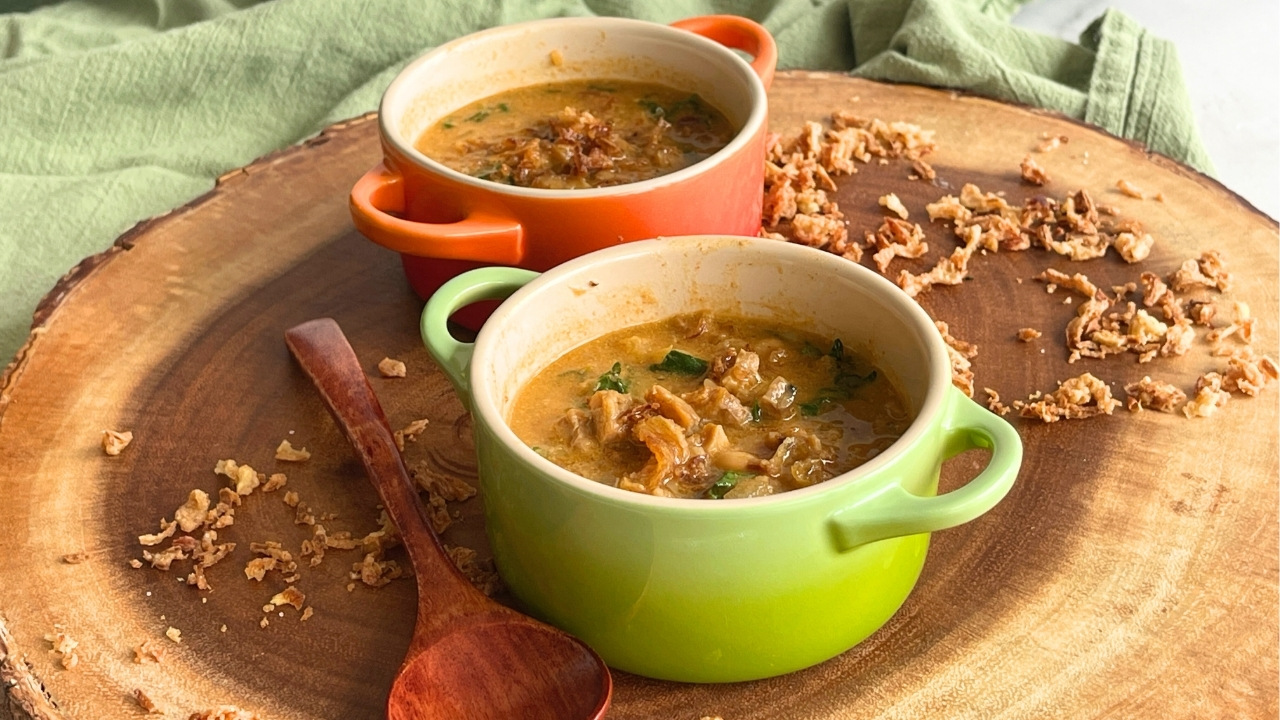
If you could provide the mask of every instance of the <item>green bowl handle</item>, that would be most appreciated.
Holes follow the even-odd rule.
[[[951,387],[942,427],[944,434],[944,457],[949,458],[963,451],[976,448],[992,449],[992,454],[985,470],[962,487],[939,496],[924,497],[912,494],[896,483],[854,505],[841,509],[831,516],[830,525],[837,548],[842,551],[879,540],[941,530],[968,522],[987,512],[1006,495],[1016,479],[1022,459],[1022,445],[1016,430],[1008,423]]]
[[[474,344],[457,341],[448,330],[448,318],[459,309],[482,300],[504,299],[537,277],[538,273],[525,269],[506,267],[486,267],[469,271],[449,280],[433,293],[423,310],[420,327],[422,339],[428,351],[447,375],[468,409],[471,403],[468,376],[470,360],[474,350]]]

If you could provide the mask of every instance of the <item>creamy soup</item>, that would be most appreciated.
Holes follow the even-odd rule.
[[[507,421],[519,438],[544,457],[583,477],[632,491],[667,497],[724,499],[761,496],[814,485],[851,470],[883,451],[907,430],[912,418],[905,400],[883,372],[836,340],[752,320],[697,312],[616,331],[575,348],[545,368],[520,390]]]
[[[463,107],[426,129],[414,146],[425,155],[457,171],[491,181],[525,187],[573,189],[609,186],[640,181],[686,168],[725,147],[737,132],[722,113],[698,95],[658,84],[615,80],[582,80],[530,86],[500,93]]]

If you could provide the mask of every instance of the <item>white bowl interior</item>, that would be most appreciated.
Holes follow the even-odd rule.
[[[386,90],[380,108],[382,133],[406,156],[435,165],[412,147],[414,142],[427,127],[459,108],[502,91],[542,83],[582,79],[624,79],[659,83],[696,92],[723,112],[740,131],[735,141],[745,141],[745,130],[764,122],[766,101],[760,81],[747,63],[724,46],[689,32],[654,23],[616,18],[568,18],[537,21],[500,27],[470,35],[441,46],[408,65]],[[558,67],[551,60],[552,51],[559,51],[564,61]]]
[[[823,251],[772,240],[718,236],[692,236],[629,243],[587,255],[549,271],[516,293],[489,318],[478,337],[471,365],[471,385],[474,407],[510,443],[522,445],[505,423],[518,391],[540,370],[572,348],[614,330],[702,309],[767,320],[834,338],[863,354],[889,376],[906,397],[917,418],[911,429],[921,428],[920,418],[938,411],[950,379],[949,359],[936,330],[925,312],[892,283],[864,268]]]

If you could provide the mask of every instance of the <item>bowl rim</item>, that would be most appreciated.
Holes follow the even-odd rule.
[[[760,78],[747,62],[726,46],[692,32],[661,23],[628,18],[604,17],[566,17],[534,20],[489,28],[466,35],[438,46],[416,58],[402,69],[390,83],[380,99],[378,124],[381,141],[408,162],[459,184],[497,195],[542,199],[597,198],[621,196],[645,192],[676,183],[709,171],[747,147],[755,136],[764,132],[768,113],[767,92]],[[619,29],[650,33],[688,43],[719,56],[747,82],[751,110],[730,142],[710,156],[677,171],[640,181],[604,187],[573,189],[534,188],[502,184],[470,176],[448,167],[417,150],[413,143],[391,128],[392,106],[403,95],[421,96],[426,90],[411,86],[410,80],[420,69],[469,44],[501,41],[502,36],[574,26],[580,26],[580,32]]]
[[[812,502],[827,494],[838,493],[899,460],[928,438],[946,407],[951,386],[951,368],[946,346],[931,317],[908,295],[887,279],[860,265],[819,249],[765,238],[712,234],[662,237],[630,242],[589,253],[546,271],[513,293],[495,310],[478,333],[466,371],[471,399],[471,411],[515,457],[560,485],[610,504],[696,514],[734,512],[765,506],[782,506]],[[763,258],[782,257],[817,266],[821,270],[848,274],[875,295],[884,297],[885,305],[896,307],[924,342],[928,384],[923,399],[907,431],[879,455],[845,473],[809,487],[756,498],[729,498],[716,501],[700,498],[668,498],[633,492],[584,478],[537,454],[515,434],[499,410],[499,403],[488,385],[475,382],[477,362],[484,361],[496,346],[497,327],[519,313],[522,306],[535,300],[538,294],[570,281],[577,274],[597,265],[665,254],[686,255],[679,249],[691,243],[716,250],[736,245]],[[627,326],[619,325],[598,333],[595,337]]]

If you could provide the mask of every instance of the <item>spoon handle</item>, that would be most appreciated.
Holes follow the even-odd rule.
[[[285,338],[289,350],[318,390],[321,397],[359,456],[392,521],[400,533],[416,575],[420,606],[446,613],[445,609],[472,606],[483,597],[455,567],[432,529],[397,446],[385,415],[352,348],[337,323],[328,317],[302,323],[286,331]]]

